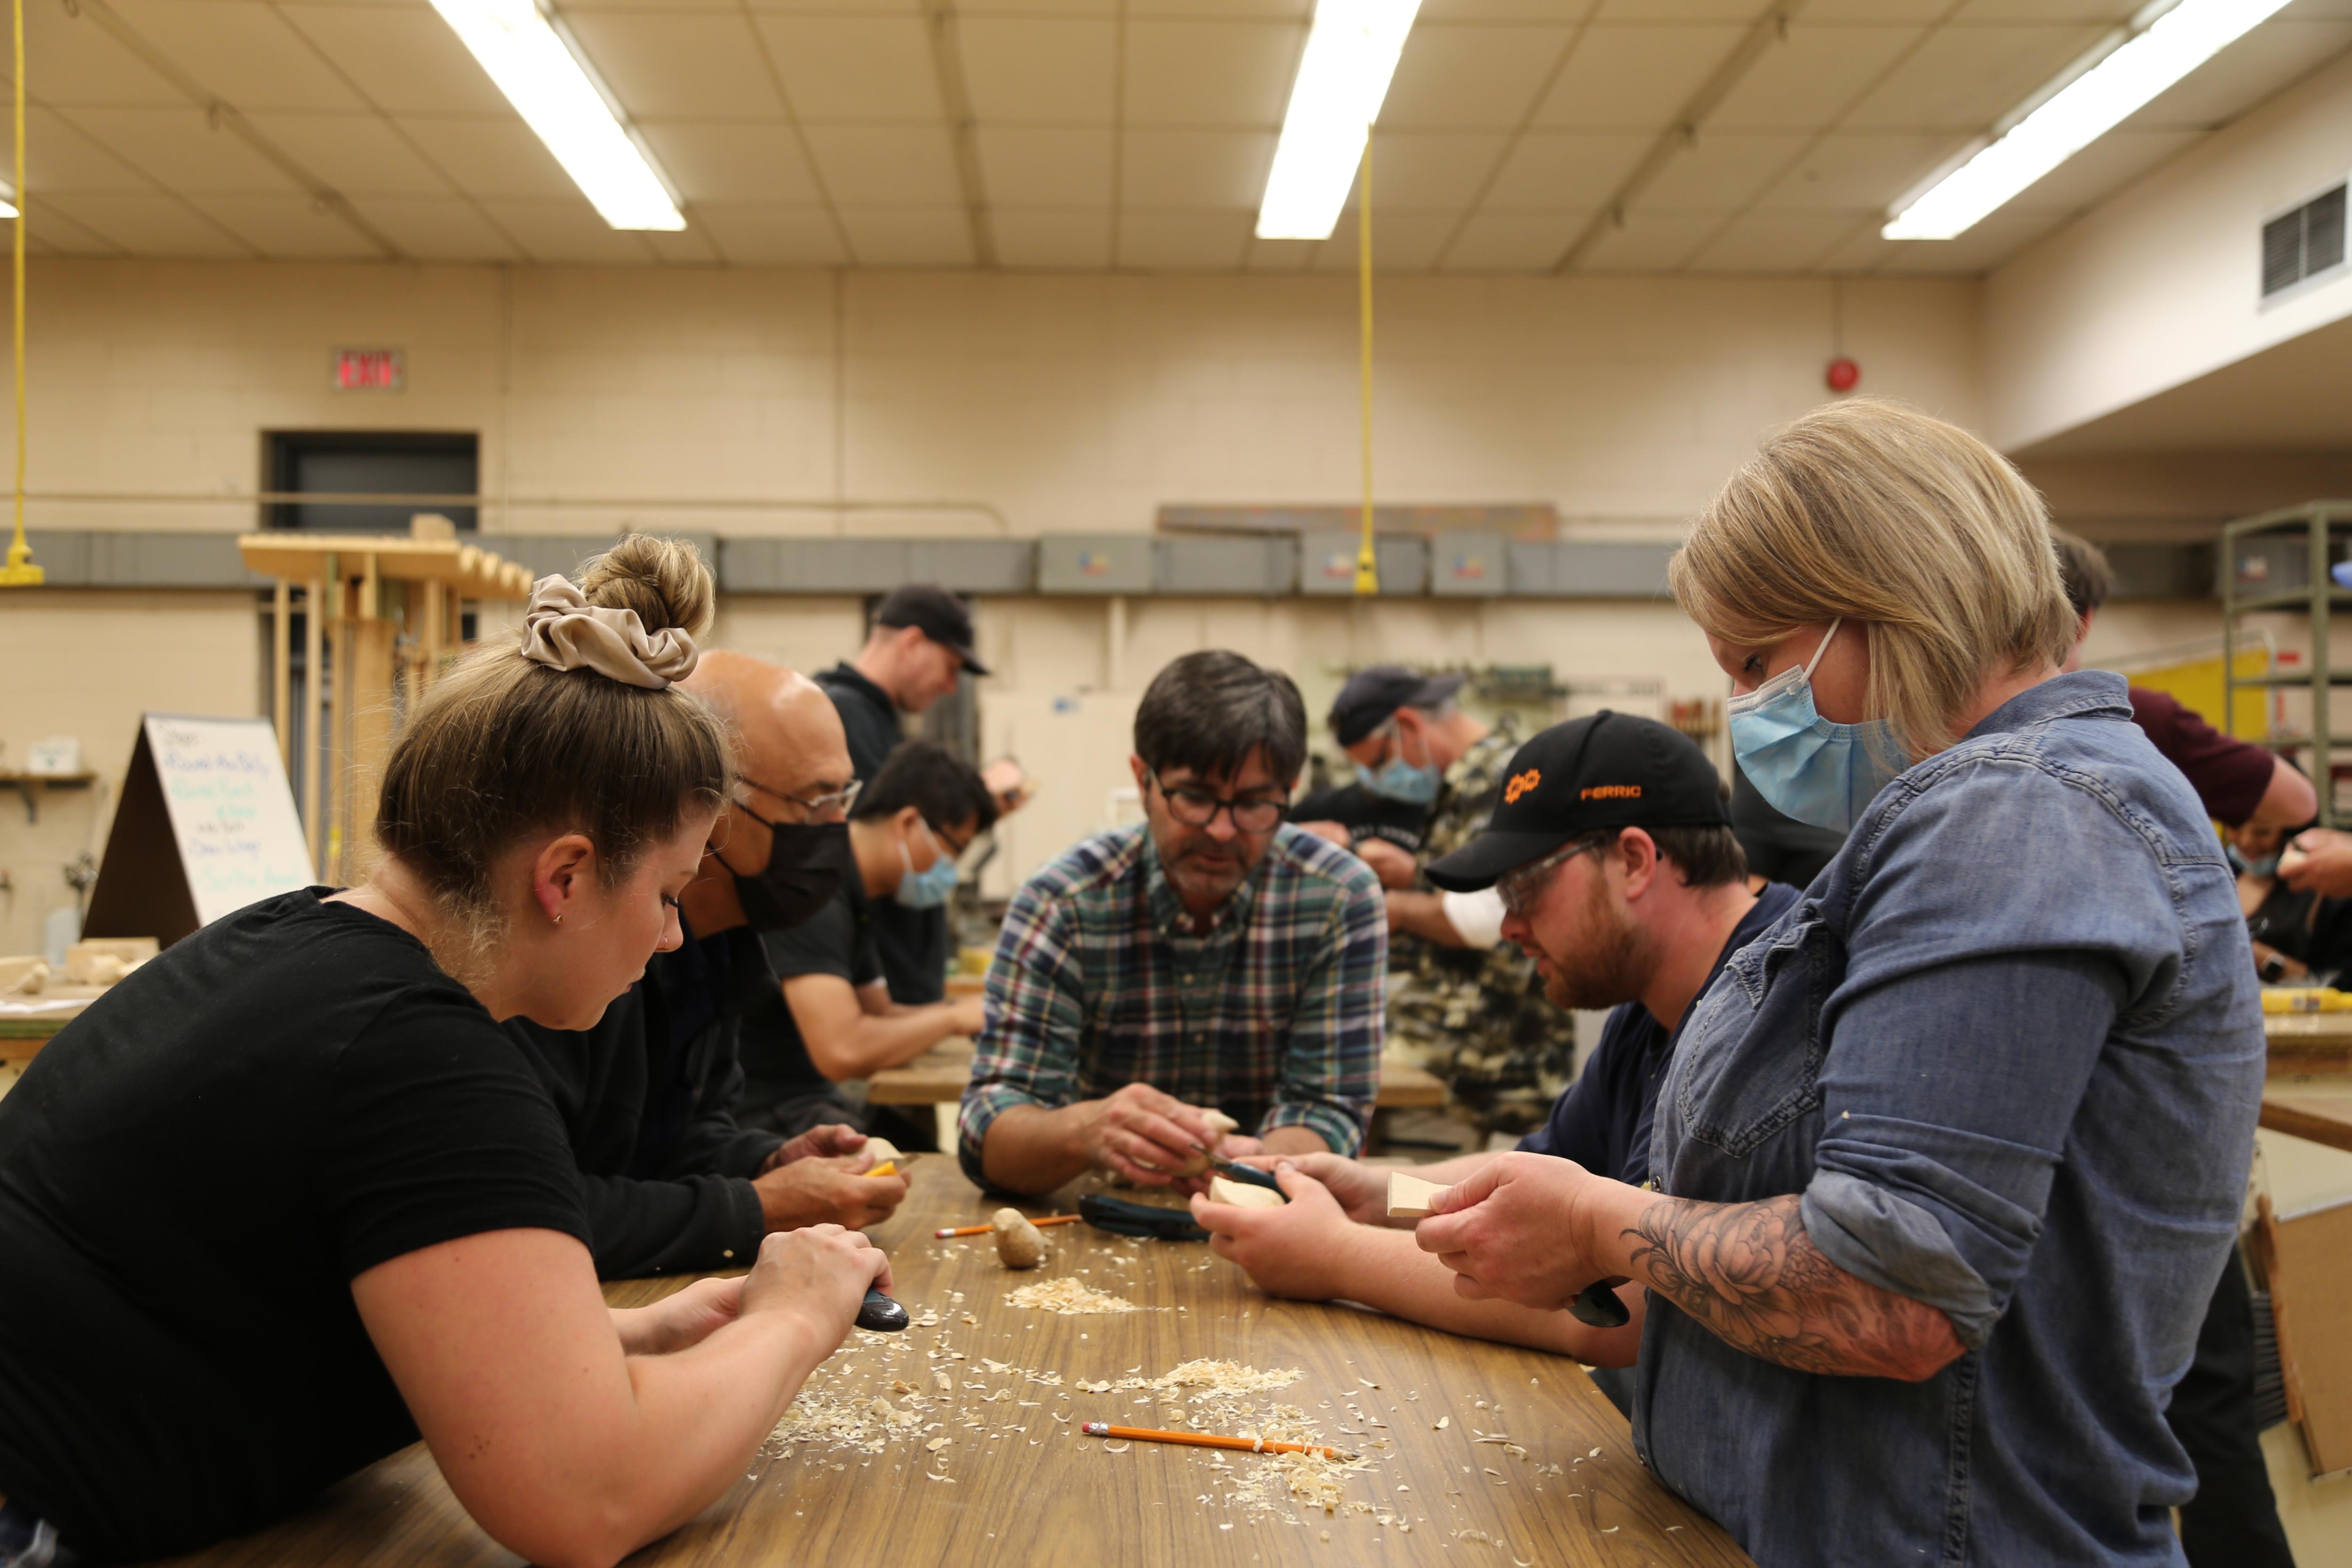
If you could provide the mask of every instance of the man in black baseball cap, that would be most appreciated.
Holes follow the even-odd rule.
[[[1537,960],[1549,1001],[1564,1008],[1614,1008],[1585,1068],[1518,1150],[1571,1160],[1595,1173],[1636,1185],[1651,1179],[1649,1147],[1658,1087],[1682,1023],[1727,959],[1769,927],[1800,899],[1797,889],[1775,883],[1752,891],[1716,770],[1691,739],[1654,720],[1607,711],[1546,729],[1515,752],[1487,829],[1423,869],[1438,887],[1466,893],[1496,886],[1505,907],[1502,933]],[[1194,1204],[1202,1224],[1227,1237],[1226,1252],[1272,1294],[1307,1299],[1346,1298],[1444,1330],[1568,1353],[1601,1367],[1627,1365],[1638,1342],[1642,1291],[1624,1292],[1635,1318],[1629,1329],[1591,1330],[1566,1314],[1459,1297],[1448,1269],[1405,1232],[1384,1227],[1387,1173],[1334,1155],[1307,1155],[1279,1178],[1293,1202],[1277,1211]],[[1416,1176],[1457,1184],[1499,1156],[1485,1152],[1415,1168]],[[1603,1374],[1595,1379],[1622,1405],[1622,1390]]]
[[[866,644],[856,657],[815,676],[840,715],[856,779],[869,785],[905,736],[898,715],[922,713],[955,689],[964,671],[981,677],[990,673],[974,654],[971,610],[957,595],[934,584],[902,584],[884,597],[875,611]],[[950,935],[947,916],[941,909],[912,909],[884,900],[873,910],[872,926],[892,1001],[904,1005],[924,1005],[943,1000]],[[1000,779],[989,779],[1002,812],[1019,803],[1016,768],[1012,799],[1000,793]]]

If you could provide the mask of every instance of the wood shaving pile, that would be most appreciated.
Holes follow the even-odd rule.
[[[1005,1301],[1012,1306],[1051,1311],[1063,1315],[1128,1312],[1140,1310],[1124,1298],[1094,1289],[1073,1278],[1065,1277],[1022,1285],[1006,1295]]]

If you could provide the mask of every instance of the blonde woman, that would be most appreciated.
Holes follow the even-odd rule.
[[[1711,503],[1671,567],[1675,592],[1736,684],[1732,739],[1745,772],[1783,813],[1852,835],[1805,898],[1731,961],[1695,1008],[1659,1096],[1650,1192],[1595,1178],[1564,1161],[1507,1154],[1440,1200],[1418,1237],[1455,1268],[1463,1293],[1559,1307],[1594,1278],[1629,1276],[1652,1292],[1636,1373],[1635,1439],[1646,1464],[1767,1565],[2180,1563],[2168,1510],[2191,1494],[2192,1471],[2162,1416],[2235,1232],[2264,1066],[2251,954],[2231,878],[2189,786],[2136,728],[2119,676],[2059,672],[2074,633],[2039,500],[2004,460],[1965,432],[1895,405],[1853,401],[1811,415],[1776,436]]]
[[[0,1109],[0,1563],[144,1559],[192,1549],[289,1514],[325,1485],[423,1436],[459,1501],[497,1542],[541,1564],[606,1564],[689,1517],[729,1488],[810,1370],[837,1346],[885,1261],[861,1237],[831,1225],[768,1237],[748,1278],[700,1283],[651,1309],[608,1310],[598,1289],[575,1169],[556,1110],[499,1019],[584,1029],[680,934],[677,908],[731,782],[725,728],[682,689],[712,602],[709,577],[687,546],[633,538],[591,571],[640,578],[631,608],[593,608],[562,577],[537,585],[520,642],[481,652],[436,686],[390,757],[375,830],[387,856],[364,886],[279,895],[220,919],[139,970],[56,1037]]]

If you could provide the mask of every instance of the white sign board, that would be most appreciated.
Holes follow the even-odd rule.
[[[200,924],[272,895],[310,886],[315,878],[273,728],[268,720],[193,718],[150,714],[144,717],[144,731]]]

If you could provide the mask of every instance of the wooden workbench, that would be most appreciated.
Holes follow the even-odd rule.
[[[1717,1527],[1657,1485],[1634,1458],[1626,1424],[1570,1360],[1438,1334],[1351,1308],[1269,1301],[1202,1244],[1129,1242],[1076,1226],[1052,1227],[1053,1255],[1033,1274],[1004,1271],[986,1237],[936,1241],[933,1227],[983,1220],[992,1206],[942,1158],[917,1163],[909,1202],[874,1237],[891,1251],[898,1294],[922,1323],[899,1337],[854,1335],[812,1385],[861,1403],[901,1380],[926,1391],[948,1370],[953,1409],[925,1400],[924,1426],[872,1454],[802,1439],[786,1458],[773,1440],[725,1497],[676,1533],[630,1559],[633,1565],[1045,1564],[1261,1568],[1267,1563],[1505,1568],[1517,1564],[1725,1568],[1750,1562]],[[1297,1383],[1260,1399],[1298,1405],[1328,1440],[1370,1455],[1369,1470],[1348,1476],[1338,1512],[1291,1503],[1255,1510],[1232,1495],[1271,1459],[1163,1445],[1113,1446],[1078,1434],[1083,1420],[1166,1426],[1177,1403],[1130,1390],[1088,1394],[1079,1381],[1154,1378],[1195,1357],[1304,1372]],[[294,1521],[181,1561],[184,1568],[348,1568],[514,1564],[464,1516],[421,1445],[360,1472]],[[1083,1279],[1149,1310],[1066,1317],[1010,1306],[1003,1298],[1014,1285],[1089,1270]],[[655,1300],[683,1282],[673,1279],[608,1287],[615,1305]],[[1478,1436],[1506,1436],[1527,1451],[1520,1457]],[[1059,1385],[1027,1381],[1026,1372],[1059,1373]]]
[[[2269,1051],[2269,1076],[2341,1075],[2352,1073],[2352,1012],[2264,1015],[2264,1030]]]
[[[950,1104],[960,1101],[969,1080],[974,1048],[970,1039],[951,1039],[899,1068],[878,1072],[868,1080],[867,1098],[870,1103],[898,1106]],[[1423,1069],[1383,1059],[1376,1105],[1379,1109],[1434,1108],[1446,1102],[1444,1082]]]

